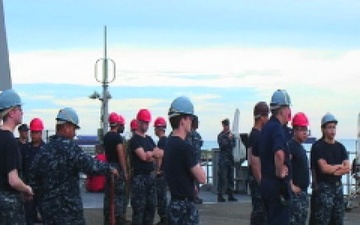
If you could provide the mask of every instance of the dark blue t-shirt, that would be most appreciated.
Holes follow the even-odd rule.
[[[291,167],[289,155],[289,152],[286,146],[286,142],[283,125],[280,122],[276,117],[272,116],[262,129],[259,144],[259,151],[261,163],[261,173],[264,178],[276,178],[276,174],[274,157],[276,152],[279,150],[283,150],[285,154],[285,164],[289,170],[289,174],[291,174]],[[286,178],[288,179],[291,177],[289,176]]]
[[[166,146],[167,138],[166,136],[164,136],[160,137],[160,138],[157,145],[158,148],[163,150],[164,151]],[[162,172],[164,169],[163,163],[162,162],[160,169]]]
[[[302,189],[302,191],[307,191],[310,182],[308,156],[307,158],[306,151],[302,145],[293,139],[288,142],[288,148],[291,155],[292,175],[292,180],[294,184]]]
[[[258,143],[260,139],[261,133],[261,131],[253,127],[249,135],[249,148],[252,148],[252,155],[259,157],[259,148]]]
[[[124,142],[122,137],[116,132],[107,132],[104,137],[103,143],[104,143],[105,152],[106,158],[109,163],[112,163],[119,164],[119,158],[117,150],[117,145],[122,144]]]
[[[195,152],[193,148],[190,144],[183,140],[179,137],[175,136],[170,136],[167,142],[164,153],[164,167],[166,179],[168,183],[170,191],[172,197],[177,198],[185,198],[183,197],[193,198],[195,193],[194,192],[194,178],[191,172],[191,168],[192,168],[198,164],[196,157]]]
[[[321,182],[333,183],[341,181],[341,176],[338,176],[330,174],[325,174],[321,172],[318,162],[319,159],[323,159],[330,165],[342,164],[344,160],[348,160],[349,158],[346,150],[344,146],[340,143],[336,141],[332,144],[328,143],[323,140],[319,140],[319,141],[313,144],[311,151],[311,161],[312,167],[315,171],[316,178],[317,182]]]
[[[149,173],[153,171],[154,169],[154,163],[152,162],[147,162],[140,159],[136,153],[135,150],[139,148],[143,148],[145,152],[150,151],[154,151],[152,150],[156,147],[155,143],[151,137],[146,135],[147,136],[143,137],[135,133],[129,142],[129,148],[130,148],[132,164],[135,176],[138,173]]]
[[[16,190],[11,187],[8,181],[8,175],[12,170],[17,169],[19,175],[22,173],[21,156],[17,142],[12,132],[5,130],[1,130],[0,128],[0,189],[17,192]]]

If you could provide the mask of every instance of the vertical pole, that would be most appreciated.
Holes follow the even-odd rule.
[[[102,118],[102,122],[103,122],[102,126],[103,132],[103,136],[105,135],[108,129],[108,120],[107,122],[108,114],[108,96],[109,98],[108,89],[108,68],[107,49],[107,28],[105,25],[104,30],[104,51],[103,70],[103,80],[102,84],[103,90],[102,95],[103,99],[102,104],[102,113],[103,111]]]
[[[8,50],[6,34],[4,13],[3,6],[3,2],[4,1],[0,0],[0,91],[12,88],[12,85],[10,71],[9,57]]]

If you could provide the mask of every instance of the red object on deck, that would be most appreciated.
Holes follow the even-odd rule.
[[[104,191],[105,187],[106,177],[103,175],[88,175],[87,179],[86,180],[86,190],[90,192],[100,192]],[[106,157],[104,153],[100,153],[95,156],[95,160],[96,159],[100,161],[106,161]]]

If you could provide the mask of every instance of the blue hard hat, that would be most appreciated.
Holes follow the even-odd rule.
[[[75,110],[71,108],[67,107],[66,108],[60,109],[58,113],[56,118],[57,122],[57,124],[61,124],[65,122],[66,122],[70,123],[74,125],[79,129],[79,119],[77,114]]]
[[[328,123],[332,122],[336,124],[339,122],[337,120],[332,114],[328,113],[324,115],[321,120],[321,127],[323,127]]]
[[[191,101],[188,97],[182,96],[180,97],[176,97],[178,98],[174,99],[170,106],[168,114],[169,118],[179,115],[183,114],[188,115],[194,115],[194,107]]]
[[[13,90],[12,89],[8,89],[0,93],[0,111],[13,107],[17,106],[22,105],[21,99],[19,95]]]
[[[275,109],[281,106],[287,106],[291,105],[291,101],[290,97],[286,91],[287,90],[283,90],[279,89],[274,92],[271,98],[271,100],[270,105],[271,109]]]

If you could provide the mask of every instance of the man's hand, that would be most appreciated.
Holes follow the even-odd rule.
[[[301,188],[293,184],[291,184],[291,189],[293,193],[298,194],[301,192]]]
[[[288,167],[285,165],[283,165],[282,169],[280,171],[276,171],[276,176],[280,178],[285,178],[288,174]]]
[[[120,176],[119,175],[118,170],[116,168],[112,168],[114,169],[111,169],[111,174],[115,176],[116,177]]]

